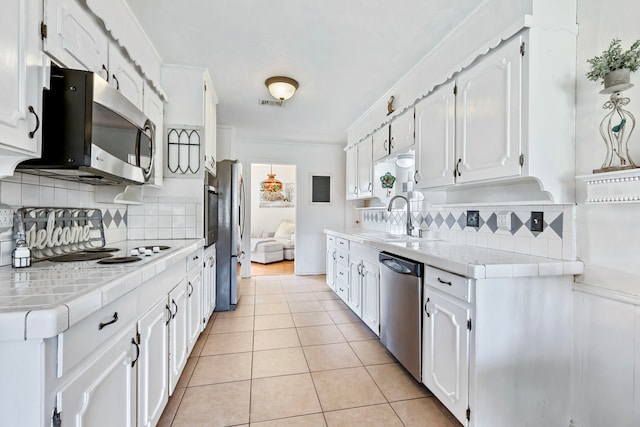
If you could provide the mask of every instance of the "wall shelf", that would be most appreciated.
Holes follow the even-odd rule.
[[[640,202],[640,168],[635,169],[585,175],[577,176],[575,180],[582,181],[586,184],[586,197],[584,202],[589,204],[602,203],[636,203]]]

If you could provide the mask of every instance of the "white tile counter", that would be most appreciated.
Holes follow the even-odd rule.
[[[149,257],[143,257],[143,261],[126,264],[97,264],[97,261],[58,262],[44,261],[34,262],[31,267],[18,269],[8,267],[0,267],[0,341],[40,338],[48,338],[59,334],[97,310],[112,302],[173,265],[184,260],[189,254],[203,246],[203,239],[186,239],[188,240],[144,241],[130,241],[107,245],[121,250],[113,256],[127,256],[132,247],[165,245],[171,247]]]
[[[449,243],[449,242],[397,235],[383,232],[354,228],[333,230],[325,229],[325,233],[370,246],[382,251],[386,251],[464,276],[477,279],[494,278],[544,276],[574,275],[583,273],[584,267],[582,261],[569,261],[528,255],[485,248]]]

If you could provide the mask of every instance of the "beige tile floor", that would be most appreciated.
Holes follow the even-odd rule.
[[[375,336],[324,283],[324,276],[261,276],[242,280],[239,287],[241,297],[235,312],[216,313],[199,339],[160,421],[159,426],[330,426],[385,426],[457,427],[461,426],[423,385],[416,382],[386,350]]]

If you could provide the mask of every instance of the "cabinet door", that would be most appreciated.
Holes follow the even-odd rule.
[[[375,161],[380,159],[388,155],[390,147],[389,144],[389,125],[387,124],[380,129],[373,133],[372,138],[372,143],[373,145],[372,150],[373,160]]]
[[[136,359],[135,339],[137,328],[133,325],[126,331],[110,344],[96,357],[92,358],[91,362],[77,373],[72,379],[61,387],[56,395],[56,411],[60,414],[61,426],[136,426],[136,366],[131,366]]]
[[[377,263],[374,263],[367,260],[363,260],[362,265],[362,319],[367,326],[375,333],[379,336],[379,267]]]
[[[163,298],[148,311],[138,322],[138,331],[140,338],[140,355],[138,363],[138,426],[155,426],[160,418],[169,396],[168,369],[169,352],[168,327],[169,314],[166,305],[166,300]]]
[[[41,136],[39,125],[41,119],[42,91],[41,77],[43,58],[40,49],[40,42],[37,31],[41,15],[41,9],[36,2],[25,0],[14,0],[3,5],[2,14],[0,18],[0,38],[2,42],[2,55],[0,55],[0,94],[0,154],[17,154],[11,161],[0,163],[0,176],[12,175],[16,162],[39,155]]]
[[[357,150],[357,146],[352,146],[346,150],[346,200],[353,200],[358,198],[358,175]]]
[[[109,45],[108,38],[89,13],[80,7],[76,0],[45,0],[45,22],[47,26],[47,35],[44,39],[44,51],[56,60],[63,66],[82,69],[99,73],[105,80],[109,80],[110,74],[108,70],[108,54]]]
[[[358,191],[358,197],[371,197],[373,192],[372,171],[372,138],[370,137],[358,143],[357,150],[357,169]]]
[[[187,350],[188,337],[187,306],[187,287],[185,279],[169,293],[168,305],[172,313],[171,320],[169,324],[169,393],[172,395],[187,360],[188,355]]]
[[[202,305],[202,279],[201,270],[199,268],[190,272],[187,283],[187,311],[188,333],[188,340],[187,353],[191,352],[202,330],[202,313],[201,309]]]
[[[414,135],[414,110],[411,109],[394,119],[390,126],[390,152],[394,153],[411,146],[414,145],[415,140]]]
[[[110,77],[109,81],[110,85],[116,89],[141,110],[143,109],[144,103],[143,95],[144,87],[144,81],[142,77],[117,46],[110,43],[109,52],[109,67]]]
[[[453,168],[454,164],[455,134],[455,99],[454,90],[455,82],[442,87],[418,103],[415,108],[415,129],[417,145],[417,149],[415,183],[417,188],[427,188],[453,184],[454,180]]]
[[[203,297],[202,306],[203,328],[206,326],[215,307],[216,299],[216,280],[215,267],[216,263],[215,256],[215,248],[208,248],[205,253],[205,261],[202,278],[202,293]]]
[[[325,274],[327,284],[331,289],[335,291],[336,262],[336,255],[335,248],[328,248],[326,251],[326,276]]]
[[[520,164],[521,144],[521,122],[520,115],[522,100],[522,57],[520,53],[520,38],[516,38],[498,49],[459,76],[456,104],[456,118],[457,162],[458,182],[466,182],[519,175],[521,168]]]
[[[204,89],[205,103],[204,101],[205,117],[205,128],[204,133],[205,138],[204,161],[205,166],[213,173],[216,174],[216,149],[217,145],[216,136],[216,128],[217,124],[216,111],[216,99],[214,90],[207,73],[205,76]]]
[[[362,295],[362,291],[361,268],[362,268],[361,259],[353,257],[355,258],[349,262],[349,270],[348,281],[349,293],[347,303],[352,310],[360,317],[362,316],[362,303],[361,299]]]
[[[469,309],[425,287],[425,303],[423,315],[423,382],[438,399],[447,407],[460,422],[466,424],[466,411],[468,407],[468,396],[469,338],[468,321],[470,317]]]
[[[154,173],[149,183],[157,186],[161,186],[163,182],[164,158],[164,145],[166,142],[163,137],[164,133],[163,127],[164,123],[163,117],[164,105],[162,100],[145,81],[144,92],[144,106],[143,110],[147,116],[155,126],[155,132]]]

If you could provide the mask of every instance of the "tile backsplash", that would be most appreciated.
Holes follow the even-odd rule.
[[[15,173],[14,175],[0,180],[0,205],[11,207],[14,211],[21,207],[83,207],[99,208],[102,212],[106,244],[122,241],[127,239],[128,210],[126,205],[99,203],[95,201],[94,187],[87,184],[60,180],[20,173]],[[0,266],[11,264],[11,253],[14,249],[15,243],[13,232],[11,230],[0,234]]]
[[[450,242],[558,259],[573,260],[576,256],[575,231],[575,205],[506,205],[484,206],[426,206],[421,202],[412,201],[412,220],[414,227],[426,230],[436,238]],[[401,234],[405,232],[406,216],[406,209],[394,209],[390,212],[383,208],[361,210],[361,223],[364,228],[391,232]],[[532,211],[544,212],[543,232],[530,232],[531,216]],[[479,228],[466,226],[467,210],[479,210]],[[512,227],[508,230],[498,228],[497,214],[506,212],[510,217]],[[398,202],[398,207],[403,206]]]
[[[143,205],[132,205],[129,209],[129,224],[128,235],[129,239],[178,239],[202,237],[203,221],[203,207],[201,202],[196,198],[162,197],[143,197]]]

